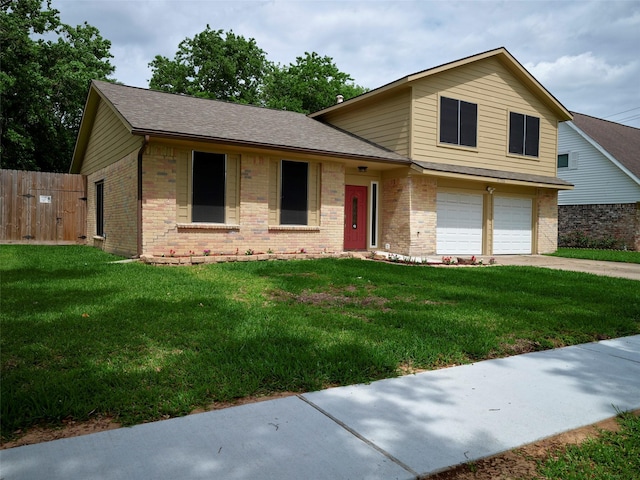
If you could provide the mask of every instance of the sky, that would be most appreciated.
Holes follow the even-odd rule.
[[[356,84],[373,89],[419,71],[503,46],[548,90],[569,110],[640,128],[640,0],[607,1],[527,0],[494,1],[372,0],[263,0],[52,0],[52,7],[59,10],[62,22],[73,26],[86,22],[98,28],[102,37],[111,41],[112,64],[116,67],[113,77],[124,84],[147,88],[152,74],[148,65],[157,54],[173,59],[181,41],[203,31],[207,26],[253,39],[272,62],[287,66],[308,51],[331,57],[340,70],[351,75]]]

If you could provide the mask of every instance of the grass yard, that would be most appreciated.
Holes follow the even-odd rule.
[[[188,267],[154,267],[136,263],[110,263],[118,259],[91,247],[0,246],[1,303],[0,315],[1,409],[3,439],[36,424],[58,424],[66,419],[83,420],[95,415],[111,415],[126,425],[184,414],[215,402],[287,391],[300,392],[379,379],[418,369],[429,369],[529,351],[640,333],[640,290],[636,281],[543,269],[499,266],[473,268],[410,266],[349,259],[275,262],[245,262]]]
[[[610,250],[571,248],[559,248],[552,256],[571,258],[594,260],[619,262],[628,263],[640,263],[640,252],[632,251]]]
[[[640,478],[640,417],[629,413],[619,415],[620,432],[605,432],[598,438],[588,440],[580,445],[569,446],[565,451],[553,456],[540,465],[539,471],[545,479],[554,480],[584,480],[595,479],[626,480]]]

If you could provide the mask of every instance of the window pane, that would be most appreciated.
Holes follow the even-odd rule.
[[[440,142],[454,144],[458,144],[458,100],[452,99],[445,97],[441,97],[440,122]]]
[[[192,188],[193,192],[192,199],[192,222],[224,223],[225,219],[225,155],[212,153],[198,152],[194,152],[193,157]]]
[[[352,202],[352,228],[356,229],[358,220],[357,216],[358,208],[358,200],[356,196],[354,196]]]
[[[283,161],[281,169],[281,214],[280,223],[284,225],[307,225],[308,195],[308,164],[304,162]]]
[[[509,153],[520,154],[520,155],[524,154],[524,115],[511,112],[510,115],[509,147]]]
[[[477,105],[469,102],[460,101],[460,145],[475,147],[477,143],[476,137],[477,135]]]
[[[104,236],[104,182],[99,182],[95,184],[96,202],[96,235],[100,236]]]
[[[562,155],[558,155],[558,160],[557,167],[560,168],[568,168],[569,164],[569,155],[567,154],[560,154]]]
[[[526,116],[525,149],[524,153],[525,155],[537,157],[539,148],[539,133],[540,119],[536,117]]]

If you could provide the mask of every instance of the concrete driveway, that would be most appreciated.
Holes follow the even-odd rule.
[[[598,275],[624,278],[636,280],[640,280],[640,264],[600,261],[577,259],[540,255],[500,255],[494,257],[499,265],[529,266],[590,273]]]

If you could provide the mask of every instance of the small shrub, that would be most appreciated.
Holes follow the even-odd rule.
[[[590,237],[585,231],[574,231],[559,237],[559,246],[563,247],[576,248],[602,249],[613,250],[620,250],[625,249],[625,245],[623,241],[610,236],[601,238]]]

